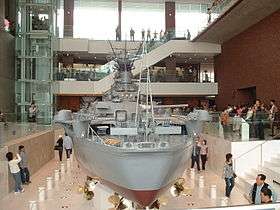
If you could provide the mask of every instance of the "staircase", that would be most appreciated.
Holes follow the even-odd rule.
[[[256,176],[261,173],[265,174],[267,178],[266,182],[273,187],[274,191],[278,194],[278,203],[280,200],[280,154],[278,154],[278,155],[271,158],[270,161],[264,161],[264,162],[263,166],[260,166],[256,169],[252,169],[244,174],[244,176],[238,176],[236,185],[241,189],[247,194],[248,194],[250,188],[255,182]]]
[[[134,68],[132,71],[133,75],[136,75],[140,73],[141,66],[145,67],[149,67],[155,64],[169,56],[175,53],[198,54],[212,54],[213,56],[218,54],[221,53],[221,46],[216,44],[207,43],[199,42],[191,42],[187,40],[171,40],[159,46],[143,56],[141,59],[135,61],[134,64]]]

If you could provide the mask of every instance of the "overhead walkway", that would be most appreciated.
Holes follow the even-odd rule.
[[[151,66],[174,54],[183,54],[200,56],[211,57],[221,53],[221,46],[218,44],[192,42],[185,40],[171,40],[161,45],[160,45],[143,56],[139,59],[134,62],[134,67],[132,71],[134,76],[140,73],[140,69],[143,69]],[[58,81],[54,82],[54,94],[59,95],[102,95],[109,90],[113,83],[114,73],[106,76],[102,79],[98,81],[75,81],[75,85],[73,88],[73,81]],[[164,92],[168,93],[168,95],[199,95],[197,96],[217,95],[218,87],[217,83],[172,83],[172,87],[175,87],[170,92],[170,87],[171,83],[153,83],[152,86],[152,90],[154,95],[164,95]],[[92,52],[95,50],[90,47],[95,44],[88,44],[88,52]],[[74,39],[74,43],[76,52],[79,51],[79,47]],[[81,50],[86,50],[86,46],[82,45]],[[71,45],[70,39],[67,39],[67,43]],[[89,41],[94,43],[94,40]]]

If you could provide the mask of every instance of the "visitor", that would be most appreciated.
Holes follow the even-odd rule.
[[[135,32],[131,27],[130,32],[130,41],[135,41],[134,38]]]
[[[147,37],[146,41],[150,41],[151,39],[151,32],[149,28],[147,31]]]
[[[62,161],[63,147],[63,136],[61,135],[59,135],[59,137],[57,141],[55,146],[55,150],[58,150],[59,154],[59,158],[61,162]]]
[[[247,112],[245,120],[249,125],[249,137],[252,138],[256,136],[255,133],[253,122],[254,111],[254,107],[249,107]]]
[[[270,107],[271,107],[269,111],[269,119],[271,123],[271,132],[272,132],[271,136],[274,136],[274,128],[275,124],[277,124],[275,121],[275,116],[278,111],[278,108],[275,104],[275,100],[271,100],[270,103]]]
[[[73,145],[71,137],[69,136],[68,135],[66,132],[63,140],[63,147],[65,148],[66,152],[67,159],[69,159],[71,154],[72,154],[72,151]]]
[[[229,121],[229,115],[228,110],[225,110],[225,111],[221,113],[220,117],[220,121],[223,128],[223,134],[225,139],[228,139],[229,137],[230,128]]]
[[[154,35],[153,39],[156,40],[157,40],[157,34],[158,34],[156,30],[155,30],[153,35]]]
[[[225,179],[226,188],[225,189],[225,196],[229,198],[232,190],[235,184],[235,181],[236,175],[233,169],[232,156],[232,155],[233,154],[229,153],[227,154],[226,155],[226,159],[225,164],[223,170],[223,179]]]
[[[201,150],[198,140],[196,140],[192,150],[191,163],[191,168],[195,168],[194,167],[195,162],[197,166],[197,170],[200,171],[200,161],[199,163],[200,159],[199,161],[200,157],[200,150]]]
[[[208,150],[207,141],[204,139],[203,139],[200,145],[200,154],[202,165],[202,170],[205,170],[205,167],[208,156]]]
[[[272,191],[268,188],[263,188],[261,191],[261,203],[272,203]]]
[[[141,32],[142,37],[142,41],[146,40],[145,39],[145,30],[143,28]]]
[[[10,171],[13,176],[15,183],[15,194],[18,194],[24,192],[24,188],[22,188],[22,184],[20,170],[19,165],[18,165],[21,160],[21,158],[19,154],[16,155],[16,157],[15,159],[12,152],[8,152],[6,155],[6,159],[7,158]]]
[[[30,173],[28,169],[28,164],[27,157],[24,146],[22,145],[20,145],[19,148],[19,154],[21,158],[21,162],[20,160],[19,164],[21,175],[21,179],[23,184],[29,184],[31,183],[30,178]]]
[[[36,122],[36,116],[38,111],[37,106],[36,106],[34,101],[33,100],[29,108],[29,116],[28,114],[29,118],[29,122]]]
[[[211,22],[211,9],[209,7],[207,10],[208,17],[208,21],[207,21],[209,25]]]
[[[116,41],[121,41],[121,30],[120,26],[117,26],[116,31]]]
[[[255,133],[257,138],[261,139],[259,140],[264,140],[264,128],[263,121],[265,118],[265,111],[264,107],[259,99],[257,99],[255,105],[255,107],[254,112],[255,110],[254,117]]]
[[[272,192],[272,201],[275,202],[277,201],[277,195],[273,190],[270,185],[265,182],[266,178],[267,177],[263,174],[258,174],[256,178],[256,182],[254,184],[251,188],[249,194],[249,196],[252,202],[252,204],[261,204],[261,191],[266,188],[270,189]]]
[[[163,39],[164,33],[163,35],[163,30],[161,30],[159,35],[160,37],[159,36],[161,42]]]
[[[191,40],[191,35],[189,29],[187,29],[187,40]]]

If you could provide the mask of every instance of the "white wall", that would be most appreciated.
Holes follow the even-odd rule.
[[[259,141],[237,142],[232,142],[232,150],[233,158],[236,159],[235,162],[236,173],[239,174],[244,175],[245,172],[249,172],[251,168],[252,169],[257,168],[265,162],[263,161],[269,161],[270,159],[278,154],[280,154],[279,150],[280,146],[280,141],[278,140],[271,140],[267,141]]]
[[[168,95],[192,96],[197,95],[195,96],[218,95],[218,83],[152,83],[152,91],[153,95],[159,96]],[[103,79],[95,82],[91,81],[58,81],[54,82],[54,94],[79,94],[81,95],[86,94],[98,95],[103,94],[108,91],[113,83],[113,75],[109,75]],[[144,83],[140,92],[145,92],[145,85]]]
[[[174,83],[169,83],[163,82],[161,83],[153,83],[151,84],[152,90],[153,95],[160,96],[169,95],[192,96],[197,95],[195,96],[203,95],[201,96],[213,95],[217,95],[218,93],[218,84],[216,83],[184,83],[180,82]],[[145,84],[142,84],[142,87],[141,92],[144,93],[145,91]]]

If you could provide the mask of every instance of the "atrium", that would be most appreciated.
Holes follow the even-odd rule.
[[[280,55],[280,0],[0,0],[0,210],[140,210],[144,209],[177,210],[197,209],[230,210],[280,210]]]

